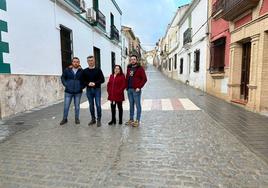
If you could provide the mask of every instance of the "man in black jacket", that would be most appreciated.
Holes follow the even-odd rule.
[[[101,69],[96,67],[95,66],[95,60],[94,56],[90,56],[86,58],[89,66],[88,68],[84,69],[83,74],[84,85],[88,86],[86,92],[89,103],[89,108],[91,115],[91,120],[88,125],[90,126],[96,123],[96,119],[95,112],[94,102],[96,103],[97,113],[97,126],[100,127],[101,125],[101,114],[102,116],[101,107],[101,84],[104,83],[105,80]]]
[[[72,60],[72,65],[65,69],[61,77],[61,80],[65,88],[64,107],[64,112],[62,122],[61,120],[60,125],[62,125],[68,122],[67,118],[68,116],[69,109],[72,99],[73,98],[74,98],[75,112],[75,122],[76,124],[80,124],[79,116],[80,110],[80,101],[82,93],[83,87],[84,89],[84,84],[82,79],[83,71],[80,65],[80,61],[79,58],[75,57]]]

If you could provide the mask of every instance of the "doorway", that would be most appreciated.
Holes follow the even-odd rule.
[[[95,65],[97,68],[101,68],[101,58],[100,49],[96,47],[94,47],[93,52],[94,50],[95,64]]]
[[[243,44],[242,62],[241,77],[240,94],[240,99],[247,101],[248,101],[248,95],[249,91],[248,87],[250,75],[250,68],[251,46],[251,42],[248,42]]]

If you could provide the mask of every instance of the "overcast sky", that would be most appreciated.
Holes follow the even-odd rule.
[[[128,26],[133,28],[134,32],[140,39],[143,47],[147,50],[152,49],[159,38],[164,35],[167,26],[171,21],[176,11],[177,7],[191,2],[191,0],[116,0],[116,1],[123,13],[122,18],[122,25]]]

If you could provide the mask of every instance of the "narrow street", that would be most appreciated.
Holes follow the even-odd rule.
[[[168,187],[238,188],[243,187],[247,188],[268,187],[268,126],[268,118],[245,110],[241,108],[227,103],[188,86],[167,78],[150,65],[147,70],[148,82],[143,91],[143,103],[142,122],[140,128],[135,128],[124,125],[108,126],[110,118],[109,102],[107,101],[105,88],[103,88],[103,118],[101,127],[88,127],[89,117],[88,105],[84,97],[81,106],[81,125],[74,125],[74,112],[70,110],[69,123],[63,126],[58,126],[62,116],[63,107],[62,103],[41,109],[37,109],[13,118],[0,124],[0,188],[15,188],[46,187],[50,188],[123,187]],[[124,105],[124,122],[128,120],[128,100]]]

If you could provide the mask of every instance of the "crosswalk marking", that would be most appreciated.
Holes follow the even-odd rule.
[[[202,110],[194,104],[190,99],[186,98],[173,98],[171,99],[146,99],[142,100],[142,110],[145,111],[154,111],[152,110],[161,111],[177,111],[184,110],[195,111]],[[109,110],[110,108],[110,101],[107,101],[107,99],[102,99],[102,109],[105,110]],[[82,103],[81,102],[80,108],[83,109],[88,109],[89,107],[89,105],[87,101]],[[123,102],[123,109],[125,110],[129,110],[129,104],[128,100],[127,100]]]
[[[182,98],[184,99],[180,99],[180,100],[182,104],[186,110],[199,110],[201,109],[197,107],[192,101],[187,98]]]
[[[142,110],[145,111],[151,111],[152,107],[152,101],[153,103],[152,99],[146,99],[148,100],[143,100],[142,105]]]
[[[165,111],[173,111],[172,103],[171,103],[170,99],[161,99],[162,105],[162,110]]]

